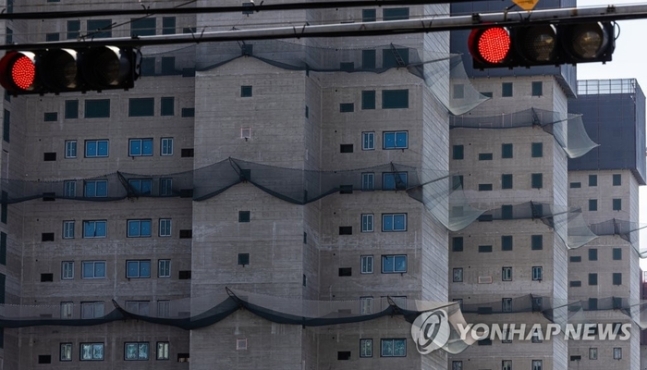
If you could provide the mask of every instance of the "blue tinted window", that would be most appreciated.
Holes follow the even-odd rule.
[[[397,190],[395,189],[403,190],[407,188],[408,180],[408,176],[407,172],[395,172],[391,173],[383,173],[382,184],[382,189],[385,190]]]
[[[383,132],[383,149],[403,149],[408,148],[408,131],[394,131],[390,132]]]
[[[94,157],[107,157],[109,152],[108,145],[108,140],[89,140],[85,142],[85,156],[89,158]]]
[[[107,180],[90,180],[85,182],[84,187],[84,197],[107,197]]]
[[[388,232],[393,231],[406,231],[406,214],[382,214],[382,231]]]
[[[149,139],[129,139],[129,156],[153,156],[153,138]]]
[[[106,237],[106,221],[83,221],[83,238],[91,238]]]
[[[151,220],[128,220],[128,237],[151,237]]]
[[[386,255],[382,257],[382,273],[403,273],[407,271],[407,255]]]

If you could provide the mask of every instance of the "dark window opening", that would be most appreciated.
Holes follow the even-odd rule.
[[[352,268],[339,268],[339,269],[338,273],[340,277],[352,276]]]
[[[57,155],[57,153],[53,152],[44,153],[44,157],[43,155],[44,161],[56,161]]]
[[[351,352],[349,351],[339,351],[337,354],[338,361],[339,360],[349,360],[351,356]]]
[[[41,237],[43,242],[52,241],[54,241],[54,233],[42,233],[42,237]]]
[[[53,274],[51,273],[42,273],[40,276],[40,281],[43,282],[53,282]]]
[[[340,227],[339,228],[339,235],[352,235],[352,226],[342,226]]]
[[[180,230],[179,237],[179,238],[184,239],[188,239],[192,238],[192,230],[190,229],[186,230]]]
[[[239,214],[238,221],[241,222],[247,223],[250,222],[250,211],[239,211]]]
[[[191,270],[185,270],[183,271],[179,271],[179,279],[184,280],[192,279],[191,278]]]
[[[353,153],[353,144],[341,144],[340,147],[340,153]]]
[[[51,362],[51,355],[38,355],[38,364],[50,364]]]
[[[192,148],[184,148],[186,149],[181,149],[181,157],[194,157],[194,149]]]
[[[239,253],[238,256],[238,265],[242,265],[243,267],[250,264],[250,257],[249,253]]]

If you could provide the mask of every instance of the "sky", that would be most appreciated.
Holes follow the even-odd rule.
[[[616,48],[611,61],[605,64],[597,63],[578,64],[577,73],[578,80],[591,79],[603,79],[636,78],[643,91],[647,93],[647,73],[646,62],[641,58],[647,58],[647,48],[644,47],[647,36],[647,19],[641,20],[619,21],[620,33],[616,41]],[[634,4],[637,2],[632,2],[612,0],[578,0],[578,7]],[[647,186],[642,186],[640,190],[640,223],[647,224]],[[641,246],[647,247],[647,231],[640,234]],[[647,271],[647,258],[641,261],[641,268]]]

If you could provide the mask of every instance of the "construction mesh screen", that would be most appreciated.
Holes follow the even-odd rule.
[[[459,115],[469,111],[488,99],[474,88],[465,72],[460,55],[418,50],[408,46],[389,44],[356,48],[337,48],[316,46],[316,39],[304,44],[277,40],[260,40],[251,42],[222,42],[205,45],[201,44],[144,54],[142,69],[142,76],[159,74],[191,76],[196,71],[207,71],[242,57],[255,58],[268,64],[287,70],[298,70],[318,72],[381,73],[394,68],[402,68],[423,79],[435,98],[444,105],[449,112]],[[154,60],[157,56],[162,59],[162,70],[155,70]],[[449,86],[453,86],[451,93]]]
[[[540,127],[546,132],[554,136],[556,141],[564,150],[569,158],[577,158],[582,156],[599,145],[592,141],[585,130],[581,115],[570,114],[564,115],[556,112],[533,108],[522,111],[494,116],[450,116],[450,128],[500,129],[505,129],[536,126]]]

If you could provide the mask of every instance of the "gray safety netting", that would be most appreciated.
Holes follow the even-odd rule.
[[[240,183],[248,183],[273,196],[294,204],[306,204],[336,193],[351,194],[355,191],[399,191],[420,202],[433,217],[450,231],[460,231],[476,221],[538,219],[555,231],[569,249],[578,248],[603,235],[618,235],[631,244],[642,257],[647,257],[647,252],[641,253],[638,248],[637,237],[631,234],[647,227],[634,223],[615,219],[589,226],[582,217],[581,210],[537,202],[528,202],[512,205],[504,205],[494,209],[482,210],[471,205],[461,186],[452,183],[455,174],[440,170],[422,170],[415,167],[392,163],[353,170],[321,171],[293,169],[228,158],[222,161],[191,171],[169,174],[146,175],[120,172],[84,179],[69,179],[54,181],[33,181],[6,179],[0,181],[2,192],[0,202],[4,205],[38,199],[48,200],[65,199],[88,201],[114,201],[128,198],[165,197],[187,197],[199,202],[213,197]]]
[[[160,174],[148,175],[120,172],[84,179],[69,179],[53,181],[34,181],[2,179],[0,183],[3,195],[0,200],[1,204],[11,204],[41,198],[45,200],[66,199],[89,201],[114,201],[128,198],[151,197],[184,197],[191,198],[195,201],[203,201],[215,196],[240,183],[250,183],[265,192],[278,198],[294,204],[306,204],[335,193],[346,193],[350,194],[354,191],[407,191],[412,197],[421,199],[421,177],[431,182],[448,177],[448,172],[439,170],[421,170],[414,167],[392,163],[352,170],[330,171],[321,171],[293,169],[250,162],[232,158],[227,159],[192,171],[170,174]],[[434,198],[442,194],[433,194]]]
[[[390,69],[401,68],[422,79],[429,88],[433,96],[444,105],[448,112],[458,115],[468,112],[488,99],[475,89],[468,78],[460,55],[429,51],[424,51],[406,46],[389,44],[351,48],[324,47],[325,43],[313,39],[300,43],[276,40],[258,40],[251,42],[227,42],[193,45],[177,49],[169,49],[153,52],[144,49],[141,76],[160,74],[192,76],[197,71],[207,71],[243,57],[254,58],[282,69],[319,72],[382,73]],[[162,68],[160,73],[155,70],[153,57],[162,57]]]
[[[550,297],[529,294],[503,301],[462,304],[455,302],[434,302],[388,296],[379,298],[346,300],[311,300],[299,298],[282,297],[225,288],[225,293],[214,293],[208,297],[198,298],[194,297],[167,301],[165,305],[157,304],[156,308],[149,307],[149,301],[136,301],[86,302],[92,305],[92,309],[88,311],[82,302],[80,311],[61,305],[0,305],[0,328],[18,328],[38,326],[94,326],[118,321],[135,320],[190,330],[211,326],[225,319],[237,311],[242,309],[273,323],[315,328],[320,327],[364,322],[381,318],[403,319],[412,324],[413,329],[426,328],[426,319],[432,315],[438,315],[437,319],[448,321],[449,339],[441,348],[451,353],[460,353],[476,340],[461,339],[458,326],[466,328],[471,314],[486,315],[528,313],[536,312],[550,322],[562,324],[586,319],[585,311],[613,311],[632,320],[640,325],[645,321],[641,319],[647,305],[643,302],[633,304],[627,298],[613,297],[561,303],[557,303]],[[426,342],[424,337],[414,338],[418,346]]]
[[[647,231],[647,225],[618,219],[613,219],[594,224],[587,224],[582,215],[581,209],[564,206],[556,206],[551,204],[531,201],[512,205],[505,205],[484,211],[476,218],[480,222],[515,220],[538,220],[554,231],[563,242],[568,249],[577,249],[589,243],[602,236],[617,236],[623,240],[635,250],[641,258],[647,258],[647,251],[640,251],[638,232]]]
[[[582,156],[599,145],[592,141],[587,133],[582,120],[582,115],[567,114],[534,108],[507,114],[503,114],[495,116],[474,116],[468,115],[454,116],[450,116],[450,128],[502,129],[538,126],[548,133],[553,135],[558,144],[563,148],[569,158],[577,158]]]

